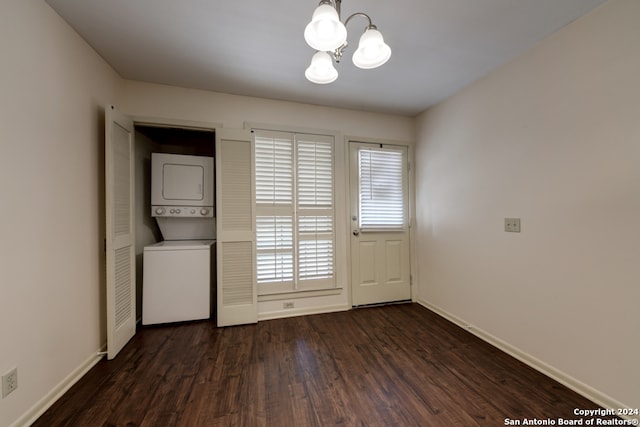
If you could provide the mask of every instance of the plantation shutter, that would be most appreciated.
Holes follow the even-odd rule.
[[[260,131],[255,133],[256,159],[256,224],[257,280],[258,284],[271,283],[277,283],[291,287],[294,281],[293,192],[294,181],[293,152],[293,138],[291,134],[282,132]]]
[[[334,227],[333,138],[326,136],[255,130],[256,204],[256,246],[257,282],[261,293],[289,291],[304,288],[305,284],[328,287],[334,285]]]
[[[298,276],[300,282],[308,281],[323,282],[327,284],[332,284],[334,275],[334,203],[333,138],[324,136],[297,135],[296,139],[297,159],[297,186]]]
[[[407,188],[407,172],[405,168],[406,160],[406,149],[400,148],[390,148],[386,145],[384,151],[366,148],[362,148],[358,150],[359,164],[359,210],[360,214],[359,225],[361,231],[370,231],[383,230],[387,231],[404,230],[407,224],[406,198]]]
[[[255,230],[253,145],[250,130],[217,129],[215,157],[216,163],[216,204],[217,240],[217,326],[225,326],[257,322],[257,292],[255,278]]]

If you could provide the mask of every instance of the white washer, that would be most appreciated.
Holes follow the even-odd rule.
[[[144,247],[143,278],[143,294],[142,321],[143,325],[206,319],[211,317],[212,266],[216,264],[212,260],[215,250],[215,240],[185,240],[181,241],[165,241]]]

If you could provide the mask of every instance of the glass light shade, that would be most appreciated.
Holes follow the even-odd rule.
[[[364,32],[360,38],[358,48],[354,53],[352,59],[355,66],[364,69],[372,69],[380,66],[387,62],[391,55],[391,49],[384,41],[382,34],[376,28],[369,28]]]
[[[347,37],[347,31],[345,26],[340,22],[338,14],[336,10],[333,6],[326,4],[322,4],[316,8],[313,14],[311,22],[305,28],[304,36],[307,43],[313,48],[319,51],[332,51],[343,45]]]
[[[306,78],[310,81],[317,84],[326,84],[331,83],[337,79],[338,73],[333,64],[332,59],[327,52],[320,51],[313,55],[310,65],[305,72]]]

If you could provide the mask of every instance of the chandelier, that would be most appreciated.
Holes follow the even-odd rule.
[[[367,14],[360,12],[350,15],[343,24],[340,17],[341,7],[341,0],[321,0],[318,7],[314,11],[311,22],[305,28],[304,36],[307,44],[318,51],[312,57],[311,64],[306,70],[305,75],[308,80],[317,84],[327,84],[336,80],[339,74],[333,65],[333,61],[339,63],[348,44],[346,26],[352,18],[359,16],[364,17],[369,22],[360,38],[358,46],[352,57],[353,64],[362,69],[370,69],[378,67],[387,62],[391,55],[391,48],[385,43],[382,35],[372,23],[371,19]]]

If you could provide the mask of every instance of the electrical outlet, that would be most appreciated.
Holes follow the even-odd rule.
[[[505,232],[515,232],[519,233],[520,231],[520,218],[505,218],[504,220],[505,228]]]
[[[286,309],[293,309],[294,307],[294,302],[284,302],[283,304],[283,308]]]
[[[18,383],[17,368],[13,368],[2,376],[2,397],[4,398],[12,392],[18,387]]]

